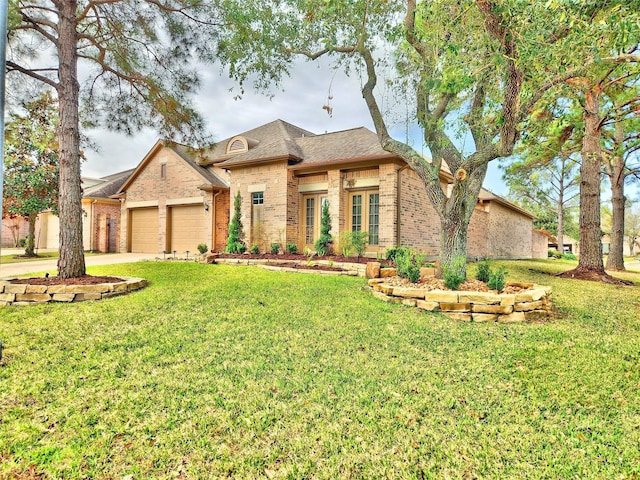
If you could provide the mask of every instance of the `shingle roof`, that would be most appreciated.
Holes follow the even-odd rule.
[[[297,162],[301,166],[341,162],[369,157],[395,157],[381,148],[377,135],[363,127],[317,135],[305,130],[282,121],[277,120],[270,123],[244,133],[219,142],[213,150],[204,154],[204,159],[199,162],[205,164],[218,163],[222,167],[230,167],[274,159],[288,158]],[[226,153],[226,148],[229,141],[238,136],[246,137],[250,146],[247,152],[231,155]]]
[[[311,132],[278,119],[274,121],[220,141],[212,148],[204,153],[199,162],[201,166],[215,163],[224,162],[224,166],[231,166],[276,158],[289,157],[295,160],[302,158],[302,153],[294,141],[299,138],[316,136]],[[227,153],[227,145],[230,140],[240,136],[247,139],[250,147],[248,152],[231,155]]]
[[[83,193],[83,197],[88,198],[108,198],[112,195],[116,194],[124,183],[136,169],[130,169],[125,171],[115,173],[101,178],[103,182],[85,189]]]
[[[364,127],[324,134],[311,137],[298,138],[294,141],[301,149],[303,156],[302,164],[308,164],[329,163],[367,157],[396,156],[386,151],[381,147],[377,135]]]

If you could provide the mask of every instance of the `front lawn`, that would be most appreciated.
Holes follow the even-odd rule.
[[[90,274],[141,276],[152,282],[144,291],[99,302],[0,309],[0,337],[5,347],[0,373],[0,478],[108,478],[113,479],[186,478],[469,478],[636,478],[640,473],[640,289],[566,280],[528,271],[569,269],[572,265],[554,261],[506,262],[510,280],[525,280],[552,286],[559,316],[550,322],[512,325],[458,323],[442,316],[379,301],[370,295],[362,278],[317,276],[273,272],[251,267],[150,262],[90,268]],[[621,275],[640,284],[640,272]]]

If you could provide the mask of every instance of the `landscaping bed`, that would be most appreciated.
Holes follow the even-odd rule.
[[[99,300],[125,294],[147,286],[147,281],[141,278],[131,277],[86,276],[64,279],[53,277],[10,279],[0,280],[0,306],[17,305],[31,305],[52,302],[63,302],[68,303],[89,300]]]

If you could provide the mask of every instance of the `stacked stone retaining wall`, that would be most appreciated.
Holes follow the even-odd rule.
[[[11,279],[0,280],[0,306],[15,305],[30,305],[51,302],[76,302],[88,300],[99,300],[128,293],[147,286],[147,280],[141,278],[127,277],[120,277],[124,280],[120,282],[86,285],[35,285],[11,283]]]
[[[436,311],[458,320],[480,322],[520,322],[540,319],[549,317],[552,311],[551,298],[551,287],[537,285],[529,283],[510,283],[506,285],[523,289],[517,293],[507,294],[488,292],[474,292],[435,290],[429,291],[423,288],[405,287],[395,286],[385,282],[384,278],[369,279],[369,285],[374,296],[387,302],[398,303],[419,308],[428,311]]]

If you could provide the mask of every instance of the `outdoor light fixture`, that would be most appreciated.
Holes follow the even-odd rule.
[[[177,251],[175,249],[173,252],[173,258],[176,259],[176,255]]]
[[[185,251],[186,255],[186,260],[188,260],[189,251],[187,251],[189,250]]]
[[[209,204],[210,203],[206,202],[204,204],[204,210],[208,212],[209,210]]]

